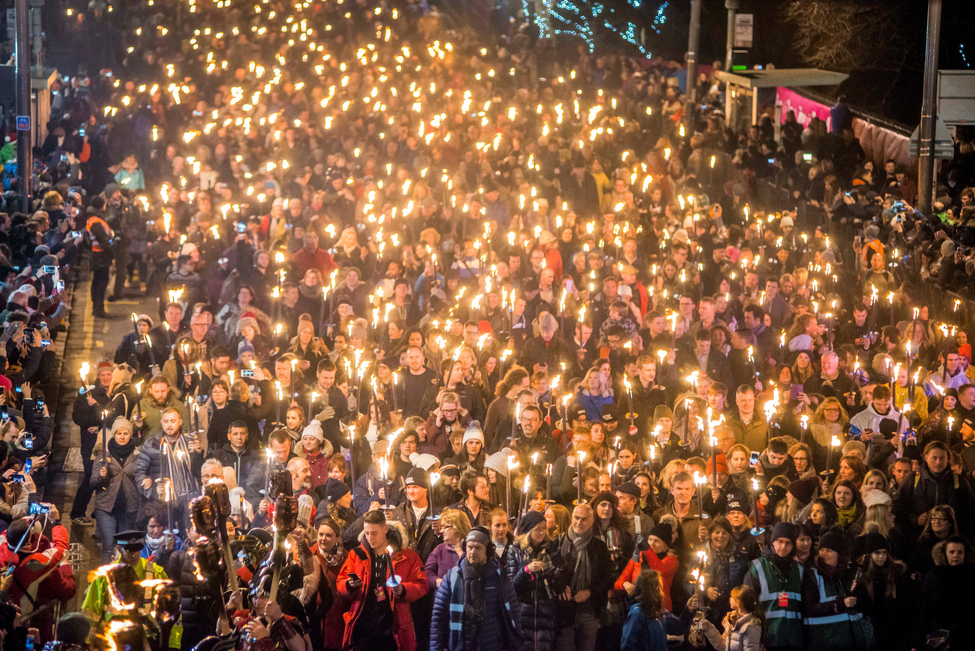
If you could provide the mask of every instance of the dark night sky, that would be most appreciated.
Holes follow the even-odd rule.
[[[926,0],[886,0],[903,5],[905,19],[896,31],[895,47],[900,49],[899,56],[891,56],[879,61],[864,61],[862,66],[849,72],[851,76],[839,89],[816,89],[823,94],[845,93],[854,107],[882,115],[912,129],[919,120],[927,4]],[[784,19],[784,8],[791,0],[741,0],[740,12],[755,14],[754,44],[748,63],[774,64],[779,68],[804,66],[794,46],[795,27]],[[944,0],[939,68],[944,69],[975,69],[975,17],[970,0]],[[710,62],[724,57],[727,13],[722,0],[703,0],[702,15],[701,62]],[[682,58],[685,49],[689,20],[690,0],[670,1],[666,26],[653,48],[654,53],[669,57]],[[905,59],[907,63],[901,66],[900,61]]]

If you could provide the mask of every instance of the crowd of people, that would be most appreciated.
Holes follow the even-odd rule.
[[[118,68],[68,77],[53,87],[51,133],[38,153],[32,206],[20,207],[11,177],[0,220],[3,293],[0,542],[2,648],[89,648],[489,651],[714,649],[719,651],[943,648],[973,639],[970,587],[975,575],[975,376],[967,333],[973,262],[965,222],[975,211],[973,190],[949,185],[930,216],[913,210],[918,187],[894,160],[875,170],[856,140],[841,101],[829,126],[787,118],[777,142],[769,119],[737,131],[724,125],[723,88],[710,74],[693,81],[704,103],[687,116],[678,66],[542,40],[516,19],[507,33],[481,33],[422,4],[143,1],[114,11],[96,1],[65,12],[73,34],[99,34]],[[71,301],[100,319],[129,320],[113,303],[142,296],[158,307],[137,315],[112,356],[84,362],[72,410],[85,468],[68,517],[74,527],[95,527],[102,564],[85,582],[65,562],[70,533],[44,495],[54,423],[39,386],[58,383],[54,342],[68,313],[61,292],[84,268],[91,291]],[[54,620],[51,605],[84,593],[81,611]],[[788,202],[760,205],[770,186],[788,188]]]

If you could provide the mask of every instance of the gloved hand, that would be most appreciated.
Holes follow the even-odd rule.
[[[361,589],[363,583],[361,579],[354,573],[350,573],[346,583],[348,591],[356,592]]]

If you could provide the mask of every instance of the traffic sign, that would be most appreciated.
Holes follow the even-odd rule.
[[[946,125],[940,115],[936,120],[934,151],[934,159],[946,160],[950,160],[954,158],[954,143]],[[914,131],[911,136],[909,146],[909,157],[914,158],[918,158],[919,126]]]
[[[16,131],[30,131],[30,116],[16,116]]]

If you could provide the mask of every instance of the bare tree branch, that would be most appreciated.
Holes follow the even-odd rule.
[[[890,55],[900,59],[905,44],[899,40],[897,26],[903,14],[897,4],[878,0],[795,0],[786,7],[786,18],[796,26],[795,44],[797,51],[807,64],[815,67],[844,72],[855,69],[887,67],[885,63]]]

